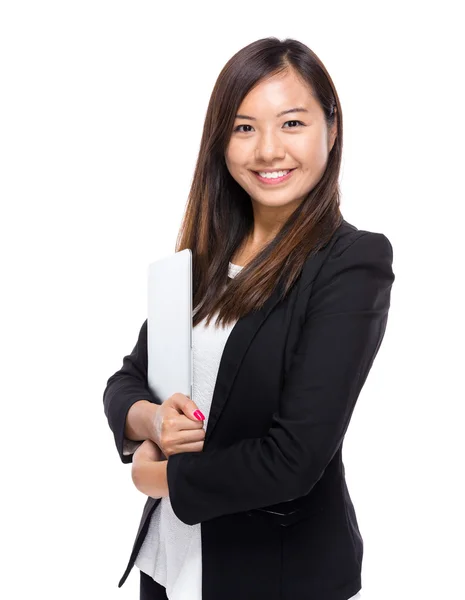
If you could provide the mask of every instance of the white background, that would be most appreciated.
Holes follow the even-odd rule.
[[[458,13],[460,2],[238,2],[227,4],[130,2],[93,0],[25,2],[14,0],[1,2],[0,23],[1,308],[2,424],[1,562],[0,595],[6,599],[138,599],[139,574],[135,567],[122,589],[117,588],[131,551],[145,498],[132,484],[129,465],[121,464],[103,410],[102,396],[108,377],[121,367],[123,356],[131,351],[146,315],[146,269],[150,261],[173,252],[191,181],[207,105],[215,80],[226,61],[243,46],[269,35],[299,39],[317,53],[331,74],[343,106],[344,156],[341,178],[343,216],[358,228],[385,233],[393,244],[395,280],[386,337],[358,401],[344,444],[347,480],[364,541],[362,600],[416,600],[465,597],[462,571],[464,562],[463,416],[464,253],[462,239],[464,106],[462,25]]]

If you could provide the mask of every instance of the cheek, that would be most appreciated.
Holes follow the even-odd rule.
[[[234,152],[234,149],[230,148],[227,151],[224,156],[226,164],[231,175],[237,173],[238,164],[237,161],[238,160],[237,153]]]
[[[241,185],[242,175],[245,169],[241,166],[240,159],[240,154],[234,151],[234,149],[229,148],[225,155],[225,160],[226,166],[231,176],[235,181]]]
[[[236,145],[233,140],[228,146],[225,153],[225,157],[227,164],[233,167],[239,163],[241,154],[240,149],[237,144]]]
[[[319,143],[310,147],[307,146],[304,150],[303,148],[302,151],[296,158],[298,159],[302,166],[302,171],[312,171],[319,170],[322,166],[326,164],[327,156],[327,151],[326,147],[323,143]]]
[[[317,166],[326,161],[327,153],[327,144],[326,137],[320,129],[316,128],[309,132],[309,136],[302,137],[295,141],[293,148],[295,158],[300,161],[303,166],[309,168]]]
[[[244,152],[236,148],[230,147],[225,154],[225,162],[230,174],[238,183],[244,179],[248,175],[247,168],[244,164],[245,160]]]

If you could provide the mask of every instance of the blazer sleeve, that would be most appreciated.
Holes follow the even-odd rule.
[[[133,454],[142,441],[135,441],[127,439],[124,434],[127,414],[132,404],[140,400],[146,400],[160,405],[163,401],[149,389],[147,378],[147,320],[145,320],[140,329],[137,342],[131,353],[123,358],[123,366],[108,379],[103,395],[104,412],[108,420],[108,424],[113,433],[118,453],[123,463],[132,463]]]
[[[170,502],[177,517],[186,524],[192,525],[221,516],[286,502],[308,494],[319,480],[342,442],[358,397],[382,341],[387,323],[391,288],[394,278],[392,269],[393,251],[388,238],[381,233],[357,232],[361,234],[332,252],[314,282],[300,336],[284,383],[279,411],[273,414],[271,427],[264,437],[241,440],[225,448],[175,454],[168,457],[167,472]]]

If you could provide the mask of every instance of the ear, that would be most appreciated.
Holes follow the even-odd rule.
[[[328,154],[332,149],[334,145],[337,135],[337,120],[335,119],[333,124],[329,131],[328,142]],[[336,112],[337,108],[335,107],[334,111]]]

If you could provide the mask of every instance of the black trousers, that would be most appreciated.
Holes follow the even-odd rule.
[[[158,583],[151,577],[140,570],[140,600],[168,600],[166,593],[166,588]]]

